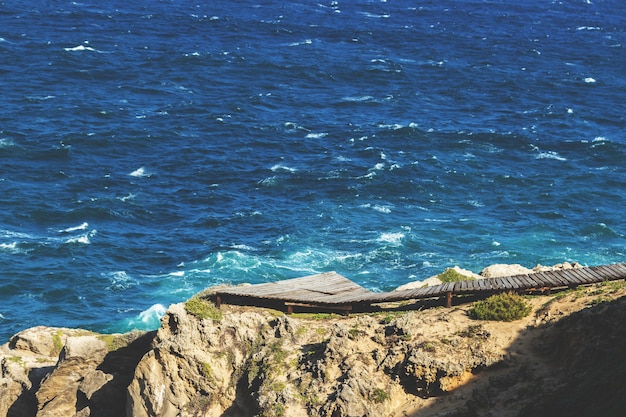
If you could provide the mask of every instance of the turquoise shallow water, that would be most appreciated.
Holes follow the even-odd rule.
[[[625,203],[626,19],[621,1],[524,2],[490,1],[220,2],[111,2],[104,4],[44,1],[4,3],[0,12],[0,205],[0,335],[4,340],[20,329],[33,325],[78,326],[106,332],[155,327],[166,306],[213,284],[269,281],[334,270],[370,289],[387,290],[458,265],[478,272],[491,263],[551,264],[568,260],[590,265],[624,261],[625,228],[622,220]]]

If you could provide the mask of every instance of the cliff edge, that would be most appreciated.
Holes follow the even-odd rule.
[[[104,336],[82,330],[39,327],[20,332],[0,349],[0,416],[222,416],[346,416],[555,416],[622,416],[626,408],[626,389],[619,383],[626,375],[626,291],[623,280],[549,295],[529,297],[533,312],[524,319],[508,323],[471,320],[467,313],[471,303],[455,307],[415,310],[397,305],[395,310],[342,316],[323,314],[287,314],[269,309],[225,305],[218,311],[205,300],[202,313],[189,302],[170,306],[157,332]]]

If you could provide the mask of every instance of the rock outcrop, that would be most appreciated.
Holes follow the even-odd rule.
[[[138,362],[149,349],[153,333],[131,333],[123,335],[101,335],[78,329],[35,327],[19,333],[0,349],[0,416],[40,417],[95,416],[120,416],[125,414],[126,391]]]
[[[346,317],[319,313],[288,315],[272,309],[224,305],[218,312],[207,299],[197,299],[193,310],[185,303],[170,306],[157,332],[116,335],[101,335],[83,330],[38,327],[21,332],[0,348],[0,416],[41,417],[45,416],[214,417],[290,416],[349,417],[376,416],[465,417],[490,414],[505,417],[557,415],[560,408],[573,416],[591,416],[596,409],[604,416],[621,416],[626,408],[626,393],[620,384],[611,384],[626,377],[623,363],[626,356],[626,336],[620,323],[626,318],[626,286],[622,281],[528,299],[534,314],[513,323],[474,321],[466,314],[470,305],[412,311],[401,308]]]

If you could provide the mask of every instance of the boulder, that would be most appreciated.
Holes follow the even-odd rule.
[[[493,278],[500,277],[517,275],[522,274],[528,274],[534,271],[519,264],[495,264],[485,268],[481,271],[480,275],[485,278]]]

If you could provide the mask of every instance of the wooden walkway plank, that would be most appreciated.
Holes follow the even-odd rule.
[[[626,263],[616,263],[616,264],[521,274],[510,276],[453,282],[407,290],[378,293],[372,292],[334,272],[330,272],[274,282],[263,283],[254,285],[232,287],[215,291],[216,302],[228,302],[228,296],[234,297],[233,301],[239,299],[246,303],[251,303],[271,300],[288,304],[291,309],[295,306],[304,306],[312,308],[336,308],[342,311],[350,311],[355,303],[365,305],[379,303],[438,298],[444,298],[448,304],[454,294],[463,294],[488,295],[494,292],[509,291],[540,290],[591,284],[611,280],[626,279]]]
[[[580,273],[576,272],[570,272],[570,270],[563,270],[562,272],[565,277],[573,284],[571,285],[585,285],[587,284],[587,280]]]
[[[553,271],[547,271],[546,274],[554,279],[555,282],[560,284],[562,286],[569,286],[576,283],[578,281],[573,281],[567,277],[565,271],[563,270],[557,270]]]
[[[579,268],[578,274],[587,284],[591,283],[595,281],[595,278],[589,272],[587,268]]]
[[[623,279],[624,275],[619,266],[620,265],[615,264],[613,265],[607,265],[606,268],[611,272],[611,276],[612,277],[608,278],[612,280]]]
[[[526,289],[526,287],[525,285],[519,277],[520,276],[516,275],[509,278],[512,280],[516,283],[518,289],[523,290],[521,289]]]
[[[586,274],[587,274],[591,277],[590,279],[592,283],[600,282],[604,279],[602,275],[598,272],[597,272],[590,268],[589,268],[587,269],[586,270]]]

